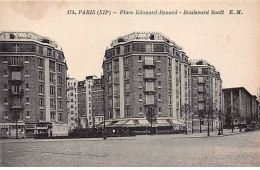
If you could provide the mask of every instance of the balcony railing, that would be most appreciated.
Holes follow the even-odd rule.
[[[155,80],[156,78],[156,74],[154,73],[145,73],[143,77],[144,79],[151,80]]]
[[[24,94],[24,90],[23,89],[17,92],[13,92],[12,89],[9,89],[9,95],[12,96],[16,95],[19,96],[23,96]]]
[[[19,70],[23,68],[24,66],[23,62],[22,61],[18,61],[20,62],[14,63],[8,62],[8,65],[9,69],[14,69]]]
[[[199,92],[205,93],[206,91],[206,89],[198,89],[198,93]]]
[[[156,67],[156,61],[154,60],[144,60],[143,65],[144,68],[148,68],[151,67],[149,68],[153,67],[152,68]]]
[[[198,80],[197,83],[201,84],[205,84],[206,82],[206,80]]]
[[[154,102],[149,102],[149,103],[146,101],[145,100],[144,106],[153,106],[157,105],[157,103],[155,99]]]
[[[24,108],[23,104],[18,105],[10,104],[9,103],[9,108],[12,109],[24,109]]]
[[[13,84],[14,84],[18,85],[23,83],[25,81],[21,79],[17,79],[11,78],[8,80]]]
[[[144,90],[144,93],[156,93],[157,92],[155,87],[153,88],[147,88],[147,86]]]

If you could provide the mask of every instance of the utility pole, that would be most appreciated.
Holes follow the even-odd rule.
[[[209,113],[207,114],[207,118],[208,126],[207,135],[210,136],[209,131]]]

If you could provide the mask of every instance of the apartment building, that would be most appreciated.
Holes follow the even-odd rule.
[[[14,137],[16,127],[18,127],[19,136],[31,137],[35,134],[44,133],[54,136],[60,136],[67,135],[66,89],[66,79],[67,67],[63,51],[59,49],[58,45],[55,41],[43,36],[30,32],[2,32],[0,35],[0,70],[1,74],[0,79],[0,121],[2,135],[6,135],[10,137]],[[18,123],[18,126],[17,126],[13,123]]]
[[[116,126],[150,126],[151,120],[147,119],[152,115],[155,127],[166,126],[183,126],[183,122],[186,116],[181,108],[186,104],[190,105],[191,101],[190,85],[191,69],[188,57],[181,47],[176,44],[176,43],[160,33],[140,32],[134,32],[128,35],[120,37],[113,41],[106,51],[103,64],[104,82],[104,109],[107,121],[108,127],[110,122]]]
[[[214,66],[210,64],[206,61],[201,59],[202,60],[190,60],[191,64],[191,95],[192,101],[191,105],[193,116],[193,127],[196,131],[201,127],[203,131],[207,126],[207,122],[209,118],[211,129],[213,125],[214,129],[218,127],[219,112],[223,110],[222,97],[222,80],[219,73]]]
[[[78,126],[78,81],[74,78],[67,78],[67,104],[68,124],[69,130],[73,130],[77,128]]]

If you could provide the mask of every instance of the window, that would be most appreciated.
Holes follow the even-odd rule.
[[[154,69],[145,69],[145,77],[148,78],[153,78],[154,77],[153,70]]]
[[[126,117],[129,117],[130,115],[130,108],[126,108]]]
[[[54,83],[55,75],[56,74],[50,73],[49,76],[50,76],[49,79],[51,83]]]
[[[56,92],[56,88],[54,86],[50,86],[50,94],[51,96],[55,96]]]
[[[108,101],[109,107],[112,107],[112,102],[113,102],[111,98],[109,98],[109,103]]]
[[[138,61],[142,61],[142,58],[140,54],[138,57]]]
[[[108,78],[108,83],[112,83],[112,77],[109,73]]]
[[[161,57],[159,55],[157,58],[158,63],[159,62],[161,62]]]
[[[39,106],[42,106],[43,108],[44,104],[44,100],[45,99],[41,98],[39,100]]]
[[[125,66],[127,66],[129,63],[129,58],[127,57],[123,59],[124,65]]]
[[[139,81],[138,83],[138,87],[141,88],[142,88],[142,81]]]
[[[128,96],[126,96],[126,104],[129,105],[130,103],[130,97]]]
[[[119,83],[119,72],[115,72],[114,75],[114,83]]]
[[[7,89],[7,84],[4,84],[4,89]]]
[[[28,89],[29,89],[29,85],[30,84],[26,83],[25,88]]]
[[[108,71],[111,71],[112,69],[112,63],[108,63]]]
[[[12,75],[12,79],[15,80],[21,80],[21,72],[19,72],[13,71],[11,75]]]
[[[158,81],[158,89],[160,87],[161,89],[161,81]]]
[[[146,91],[154,91],[155,90],[154,86],[154,82],[145,82],[146,84]]]
[[[138,70],[138,74],[142,74],[142,69],[140,67]]]
[[[8,113],[9,112],[5,111],[4,112],[5,117],[8,117]]]
[[[28,111],[26,111],[26,116],[29,117],[30,116],[30,112]]]
[[[154,49],[154,52],[164,52],[164,44],[155,44],[153,45]]]
[[[139,100],[142,100],[142,94],[139,94]]]
[[[39,71],[39,80],[44,80],[44,75],[42,71]]]
[[[29,103],[29,97],[26,97],[26,102]]]
[[[51,112],[51,119],[54,120],[55,118],[55,112]]]
[[[161,99],[161,94],[159,94],[158,97],[158,99],[162,100]]]
[[[171,58],[168,58],[168,65],[171,66],[171,62],[172,62]]]
[[[140,107],[139,112],[142,113],[142,107]]]
[[[161,70],[162,69],[158,68],[158,74],[161,74]]]
[[[63,84],[62,77],[63,76],[58,76],[58,84],[61,85]]]
[[[56,107],[56,100],[54,99],[50,99],[50,108],[51,108],[55,109]]]
[[[146,95],[146,104],[155,104],[154,99],[154,95]]]
[[[171,118],[172,116],[172,110],[173,109],[169,108],[169,114]]]
[[[171,94],[170,96],[169,94],[169,104],[172,104]]]
[[[153,59],[153,57],[147,56],[145,58],[145,64],[148,65],[153,65],[154,64]]]
[[[60,88],[58,88],[58,96],[62,96],[62,89]],[[75,95],[75,97],[76,97],[76,96]]]
[[[161,107],[159,107],[159,113],[163,112],[161,111]]]
[[[38,66],[43,68],[44,66],[44,60],[40,58],[39,59]]]
[[[51,56],[52,54],[52,49],[48,48],[47,49],[47,56]]]
[[[129,79],[129,70],[125,70],[125,79]]]
[[[62,109],[63,108],[62,101],[63,100],[59,100],[59,109]]]
[[[4,97],[4,103],[8,103],[7,97]]]
[[[125,91],[128,92],[129,92],[129,83],[127,83],[129,82],[125,83]]]
[[[58,72],[62,72],[62,67],[64,67],[60,64],[56,64],[58,65]]]
[[[40,84],[39,87],[39,93],[43,94],[44,92],[44,85]]]
[[[44,120],[44,112],[42,111],[40,111],[40,120]]]
[[[59,113],[59,121],[63,121],[62,113]]]
[[[20,65],[20,59],[22,58],[18,57],[11,57],[11,60],[10,65]]]
[[[171,79],[171,70],[168,70],[168,78]]]
[[[55,71],[55,62],[50,60],[49,63],[49,69],[53,71]]]
[[[7,70],[4,70],[4,75],[7,75]]]
[[[3,62],[7,62],[7,57],[5,55],[3,58]]]
[[[108,95],[112,95],[112,87],[110,85],[108,88]]]

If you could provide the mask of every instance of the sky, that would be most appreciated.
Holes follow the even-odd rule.
[[[220,0],[212,2],[206,1],[187,1],[128,1],[124,2],[120,1],[100,2],[93,1],[89,2],[83,1],[72,2],[68,1],[44,2],[39,1],[15,2],[0,1],[0,32],[5,31],[31,31],[48,37],[55,40],[63,50],[68,67],[68,75],[82,81],[86,76],[91,75],[101,76],[102,72],[102,64],[106,48],[108,47],[112,40],[135,31],[154,31],[159,32],[168,37],[182,47],[190,59],[203,59],[214,65],[221,74],[224,88],[244,86],[251,94],[256,94],[260,84],[260,1],[222,1]],[[224,15],[185,15],[181,14],[175,15],[120,15],[120,10],[132,11],[141,10],[156,10],[173,11],[178,10],[178,12],[197,10],[224,10]],[[95,15],[68,15],[67,11],[74,9],[76,13],[79,10],[95,10]],[[117,14],[105,15],[97,15],[97,10],[108,10],[118,12]],[[230,15],[228,10],[241,10],[243,14],[237,15]]]

